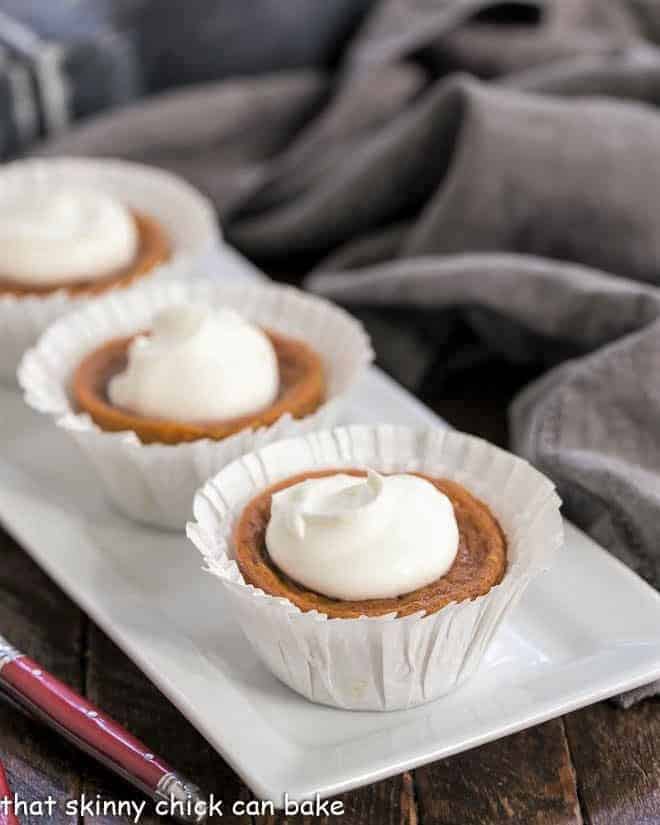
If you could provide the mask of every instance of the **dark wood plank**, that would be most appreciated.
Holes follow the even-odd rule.
[[[555,720],[499,741],[416,770],[415,782],[420,825],[498,825],[502,823],[533,823],[537,825],[578,825],[582,822],[572,766],[561,719]]]
[[[438,384],[429,378],[422,392],[422,400],[438,414],[456,428],[484,438],[505,448],[509,442],[507,410],[511,401],[518,391],[535,376],[533,368],[523,365],[515,366],[496,359],[491,359],[450,375]]]
[[[295,815],[286,816],[282,811],[273,816],[256,817],[255,822],[261,825],[339,825],[399,825],[418,825],[417,809],[415,799],[413,778],[409,772],[336,797],[331,801],[340,802],[343,806],[343,813],[317,816]]]
[[[77,689],[81,688],[81,647],[85,619],[81,613],[6,534],[0,531],[0,631],[11,642],[56,675]],[[13,792],[23,800],[46,802],[50,795],[57,803],[49,816],[20,814],[22,825],[42,825],[46,822],[56,825],[72,824],[76,822],[75,816],[66,816],[66,800],[77,797],[80,788],[79,775],[85,758],[60,738],[41,725],[28,719],[8,704],[0,701],[0,757],[4,762]]]
[[[86,695],[181,772],[200,785],[204,792],[224,801],[223,817],[212,817],[209,822],[238,823],[248,825],[250,818],[246,816],[231,816],[231,807],[237,799],[249,800],[249,793],[237,776],[196,731],[117,647],[95,625],[90,625],[86,677]],[[92,798],[99,794],[104,799],[119,801],[144,800],[143,796],[105,770],[89,765],[83,781],[83,793]],[[115,818],[115,816],[84,817],[83,822],[100,825],[131,821],[128,817]],[[144,825],[162,823],[163,819],[155,816],[151,804],[140,821]]]
[[[624,711],[605,702],[568,715],[565,720],[568,739],[578,779],[578,789],[586,821],[591,825],[657,825],[660,821],[660,700],[654,698]]]

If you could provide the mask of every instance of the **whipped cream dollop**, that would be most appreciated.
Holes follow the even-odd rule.
[[[40,188],[39,191],[25,191],[20,196],[0,199],[0,277],[32,285],[48,285],[57,283],[99,279],[131,264],[136,256],[139,240],[135,222],[129,210],[112,197],[99,191],[83,189],[58,189],[48,192]]]
[[[225,419],[255,413],[273,403],[279,391],[279,373],[277,357],[271,342],[265,333],[229,308],[213,309],[201,305],[188,304],[169,307],[154,317],[151,334],[137,336],[129,347],[127,368],[111,379],[108,386],[108,395],[113,404],[147,416],[189,421],[197,421]]]
[[[275,493],[272,498],[271,515],[266,534],[266,546],[272,561],[286,574],[301,585],[332,598],[347,600],[393,598],[429,584],[446,573],[453,564],[459,546],[459,532],[452,504],[432,483],[414,475],[404,474],[384,476],[370,470],[365,478],[341,473],[303,481]]]

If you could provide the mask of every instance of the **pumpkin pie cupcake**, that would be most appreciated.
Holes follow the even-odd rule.
[[[420,704],[447,693],[476,671],[497,628],[533,576],[545,569],[563,541],[559,502],[552,483],[522,460],[474,437],[439,428],[422,434],[403,427],[343,427],[273,444],[234,462],[211,479],[194,499],[195,521],[188,526],[188,534],[227,593],[238,620],[257,653],[277,677],[312,701],[348,709],[393,710]]]
[[[360,324],[338,307],[292,288],[255,283],[239,286],[193,277],[189,283],[176,282],[148,285],[109,295],[55,322],[25,356],[18,371],[28,404],[53,416],[87,453],[113,502],[130,517],[162,528],[183,529],[190,514],[194,492],[206,478],[239,456],[288,434],[303,433],[334,421],[345,395],[373,357],[369,342]]]
[[[133,431],[142,443],[176,444],[203,439],[222,440],[245,429],[255,430],[274,423],[285,415],[300,419],[315,412],[323,402],[325,393],[324,367],[320,355],[304,341],[251,324],[234,310],[190,303],[169,306],[157,314],[146,332],[112,339],[100,345],[81,360],[72,377],[71,392],[77,409],[88,414],[103,431]]]
[[[56,317],[78,306],[80,302],[108,291],[125,288],[154,276],[172,277],[180,266],[218,246],[219,236],[212,207],[200,193],[174,175],[142,165],[113,160],[57,158],[17,161],[0,169],[0,378],[13,379],[20,355]]]
[[[302,473],[271,486],[246,505],[233,533],[236,561],[245,582],[274,596],[287,598],[302,611],[317,611],[331,618],[356,618],[394,613],[401,617],[422,611],[433,613],[452,603],[483,596],[503,579],[507,564],[507,542],[501,527],[487,506],[457,482],[418,473],[385,473],[347,468]]]

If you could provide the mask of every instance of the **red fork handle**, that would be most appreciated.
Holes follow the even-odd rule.
[[[0,656],[0,688],[17,704],[47,724],[89,754],[156,800],[175,800],[182,804],[174,806],[175,818],[185,822],[204,822],[202,799],[199,789],[172,770],[166,763],[112,719],[26,656],[16,654],[13,658],[5,657],[4,665]]]
[[[13,807],[13,797],[4,768],[0,761],[0,825],[20,825],[19,821],[14,812]]]

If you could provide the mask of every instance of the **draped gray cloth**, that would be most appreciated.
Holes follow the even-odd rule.
[[[567,515],[654,585],[660,586],[660,168],[660,5],[652,0],[554,0],[508,3],[461,0],[380,0],[345,49],[343,61],[334,76],[313,70],[254,77],[171,94],[90,123],[44,151],[120,155],[162,165],[185,175],[214,198],[228,239],[252,258],[284,273],[293,261],[309,270],[306,286],[349,307],[400,308],[418,312],[439,336],[449,311],[460,311],[484,347],[515,361],[541,361],[548,370],[514,400],[510,413],[513,447],[555,480],[564,500]],[[416,323],[402,327],[400,374],[412,384],[432,339],[419,337]]]

